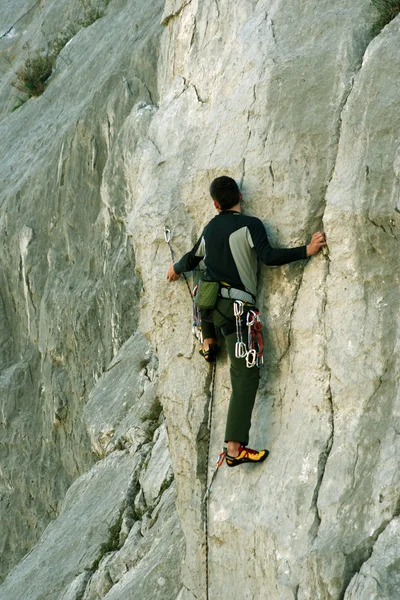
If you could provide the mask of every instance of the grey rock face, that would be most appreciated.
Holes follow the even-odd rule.
[[[0,311],[1,467],[0,500],[2,570],[5,575],[17,564],[0,587],[0,598],[15,600],[29,587],[31,596],[75,600],[155,598],[189,600],[206,597],[204,518],[206,479],[221,448],[230,386],[225,351],[217,363],[209,465],[206,460],[211,373],[190,333],[191,303],[184,281],[168,285],[164,275],[171,257],[162,232],[169,225],[176,256],[189,249],[214,211],[207,190],[214,175],[231,174],[242,186],[245,210],[265,220],[272,244],[286,246],[304,244],[313,230],[325,229],[330,250],[308,261],[261,271],[258,305],[263,315],[266,359],[251,432],[251,446],[267,446],[272,454],[262,466],[219,471],[209,502],[209,598],[288,600],[394,600],[398,597],[399,435],[399,281],[398,270],[399,198],[398,16],[377,35],[378,14],[370,2],[325,1],[300,3],[173,0],[143,3],[111,0],[102,18],[79,30],[62,51],[44,94],[10,114],[14,101],[9,83],[14,75],[8,66],[0,88],[1,108]],[[79,17],[80,4],[48,1],[37,5],[0,43],[0,56],[22,61],[25,42],[38,46],[42,28],[50,38]],[[31,7],[22,2],[5,10],[6,29]]]

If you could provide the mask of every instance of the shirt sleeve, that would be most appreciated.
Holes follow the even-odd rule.
[[[255,252],[262,263],[269,266],[276,266],[286,264],[307,258],[306,247],[305,245],[291,248],[273,248],[270,243],[263,224],[260,220],[255,218],[249,226],[250,235]]]
[[[182,256],[182,257],[178,262],[174,264],[174,270],[177,274],[181,274],[184,272],[191,271],[196,268],[201,261],[205,255],[205,247],[203,233],[200,238],[189,252]]]

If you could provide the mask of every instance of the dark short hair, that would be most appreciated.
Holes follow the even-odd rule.
[[[216,200],[220,205],[222,210],[226,210],[231,208],[240,202],[240,192],[236,181],[230,177],[226,176],[220,176],[212,181],[210,188],[210,194],[213,200]]]

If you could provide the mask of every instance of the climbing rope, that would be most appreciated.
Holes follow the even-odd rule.
[[[169,247],[172,261],[175,262],[174,251],[171,244],[171,230],[166,225],[164,228],[164,236],[165,240]],[[193,300],[193,294],[186,276],[184,272],[183,276],[189,291],[191,297]]]
[[[209,583],[210,579],[209,566],[209,532],[208,528],[209,518],[209,501],[211,490],[219,468],[222,464],[226,455],[225,449],[219,455],[214,470],[208,484],[208,466],[210,457],[211,433],[214,397],[215,393],[216,369],[216,360],[212,368],[208,414],[207,432],[206,436],[207,440],[206,463],[207,472],[206,475],[206,490],[203,501],[204,503],[204,523],[205,545],[205,559],[206,581],[206,600],[209,600]],[[200,323],[200,311],[195,305],[193,301],[197,286],[192,291],[185,274],[183,275],[191,297],[193,305],[193,323],[192,330],[195,337],[202,343]],[[174,251],[171,244],[171,230],[165,225],[164,232],[164,238],[169,247],[172,261],[174,262],[175,258]]]
[[[226,451],[224,449],[218,456],[216,464],[208,484],[208,467],[210,456],[211,434],[212,422],[213,406],[215,391],[216,369],[216,360],[213,365],[208,413],[207,441],[206,464],[207,471],[206,482],[206,492],[204,496],[204,523],[205,545],[205,560],[206,582],[206,600],[209,600],[209,587],[210,577],[209,554],[209,501],[213,483],[216,477],[219,468],[222,464],[226,455]]]
[[[195,305],[194,300],[195,295],[197,291],[198,286],[196,285],[192,291],[185,273],[182,274],[191,297],[192,303],[193,318],[192,325],[192,333],[195,338],[202,344],[203,340],[201,328],[201,322],[200,309]],[[165,226],[164,229],[164,238],[169,247],[172,261],[175,262],[175,254],[171,244],[171,231],[169,227]]]

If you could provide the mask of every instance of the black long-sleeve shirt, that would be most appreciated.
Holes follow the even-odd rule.
[[[307,258],[306,246],[290,248],[273,248],[270,244],[263,224],[260,219],[233,211],[222,211],[207,224],[193,248],[174,265],[174,269],[177,274],[192,270],[204,259],[206,270],[205,278],[212,281],[222,281],[237,289],[245,290],[255,296],[257,289],[257,259],[267,265],[273,266],[280,265]]]

